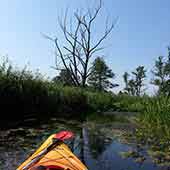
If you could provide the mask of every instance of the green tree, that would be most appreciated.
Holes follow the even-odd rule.
[[[104,91],[108,89],[108,88],[112,88],[118,86],[118,84],[114,84],[108,79],[112,79],[115,78],[115,74],[112,71],[106,64],[103,58],[99,57],[97,57],[94,61],[92,66],[91,73],[88,79],[88,84],[95,89],[100,91]]]
[[[130,79],[128,83],[129,88],[128,86],[129,93],[130,95],[135,96],[136,94],[136,87],[135,89],[136,86],[135,81],[132,79]]]
[[[135,94],[138,96],[140,96],[142,91],[142,87],[144,86],[143,82],[146,77],[146,71],[144,67],[145,66],[138,66],[134,72],[131,73],[134,75],[134,80]]]
[[[170,91],[170,49],[168,46],[168,53],[167,57],[161,56],[157,57],[159,58],[155,61],[154,70],[153,68],[152,73],[154,77],[152,81],[150,82],[153,84],[158,87],[158,95],[169,95]]]
[[[53,78],[53,82],[63,84],[61,85],[66,85],[70,86],[74,85],[73,80],[72,82],[71,74],[68,70],[64,69],[62,69],[59,74],[59,75]]]
[[[163,56],[159,56],[157,60],[155,62],[155,66],[153,71],[152,72],[154,76],[154,78],[152,82],[152,84],[156,85],[157,87],[158,85],[158,94],[164,94],[165,92],[166,76],[165,65],[166,65],[164,61],[163,60],[164,57]]]
[[[125,86],[124,91],[130,95],[135,96],[133,95],[138,96],[140,96],[142,93],[142,88],[144,85],[144,83],[143,83],[146,76],[146,71],[144,67],[145,66],[139,66],[135,69],[136,70],[132,72],[131,79],[129,79],[129,75],[130,76],[126,71],[123,76],[123,77],[125,84]]]

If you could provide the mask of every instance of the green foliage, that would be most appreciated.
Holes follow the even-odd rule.
[[[146,71],[144,67],[145,66],[140,66],[136,68],[135,72],[132,72],[132,73],[135,77],[135,81],[134,79],[135,85],[135,92],[137,96],[140,96],[142,91],[141,90],[143,89],[141,89],[144,84],[143,83],[144,79],[146,76]]]
[[[111,94],[103,92],[101,93],[88,90],[76,87],[64,86],[53,81],[50,81],[44,78],[38,71],[34,73],[25,68],[23,70],[19,70],[15,68],[6,60],[0,65],[0,106],[4,113],[1,119],[1,125],[5,124],[6,127],[6,121],[20,121],[34,117],[34,118],[43,119],[46,117],[54,116],[59,117],[71,117],[79,119],[84,119],[87,113],[91,111],[103,111],[108,109],[113,106],[113,97]]]
[[[110,109],[111,108],[115,109],[114,102],[114,98],[112,94],[104,92],[93,92],[87,91],[86,94],[88,98],[88,102],[91,108],[91,110],[96,111],[105,111]]]
[[[143,104],[145,107],[143,111],[139,116],[137,124],[138,124],[138,128],[136,129],[135,138],[138,143],[143,145],[146,144],[148,149],[148,153],[152,158],[156,164],[165,165],[169,165],[169,158],[170,151],[169,153],[170,143],[169,144],[170,136],[170,130],[169,126],[170,122],[170,100],[168,97],[162,96],[157,97],[149,98],[148,99],[143,101]]]
[[[146,71],[144,67],[145,66],[138,66],[135,71],[132,72],[132,76],[133,76],[129,81],[128,77],[129,79],[129,75],[126,71],[123,76],[123,77],[125,84],[125,89],[124,87],[125,92],[129,94],[129,95],[136,96],[140,96],[142,93],[142,87],[144,86],[143,82],[146,76]]]
[[[70,72],[71,71],[65,70],[67,69],[62,69],[59,74],[59,75],[53,78],[53,81],[56,83],[60,83],[65,86],[73,86],[74,84],[73,79],[72,81],[72,76]]]
[[[72,113],[76,114],[77,118],[81,118],[81,114],[86,113],[88,110],[89,109],[87,97],[82,89],[74,87],[62,87],[60,90],[60,99],[61,103],[60,103],[62,110],[63,111],[61,112]]]
[[[166,58],[162,56],[159,56],[157,60],[155,62],[154,70],[152,70],[152,71],[154,78],[151,83],[157,86],[158,88],[158,95],[166,95],[166,96],[170,94],[169,88],[170,90],[170,48],[168,48],[168,56]]]
[[[99,57],[98,57],[94,60],[90,75],[88,79],[88,84],[93,88],[96,90],[101,91],[105,91],[110,88],[112,88],[117,86],[119,85],[111,83],[109,79],[113,79],[115,76],[115,75],[112,71],[106,64],[103,58]]]
[[[12,120],[21,120],[26,119],[31,117],[42,118],[46,116],[54,115],[58,116],[62,116],[63,113],[67,114],[67,116],[76,116],[76,114],[80,114],[80,110],[86,111],[84,108],[88,109],[86,97],[76,89],[72,89],[70,90],[61,86],[57,85],[54,83],[44,78],[38,71],[34,73],[25,68],[21,71],[16,68],[13,68],[11,64],[6,60],[0,65],[0,102],[1,110],[4,110],[4,113],[6,113],[1,120],[5,119],[9,121]]]
[[[149,133],[151,133],[157,137],[161,138],[162,139],[170,139],[170,131],[169,127],[170,123],[170,99],[166,97],[164,97],[160,96],[162,97],[157,97],[150,99],[144,101],[145,108],[143,114],[140,115],[140,119],[139,119],[142,125],[147,131]]]
[[[132,96],[125,94],[120,94],[116,96],[115,100],[114,105],[117,111],[121,111],[134,112],[141,112],[143,111],[145,106],[143,105],[143,101],[147,99],[145,98],[149,98],[146,96],[144,97]]]

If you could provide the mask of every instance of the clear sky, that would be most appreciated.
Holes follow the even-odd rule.
[[[104,17],[105,16],[109,15],[111,19],[119,18],[115,28],[112,33],[109,39],[105,41],[104,45],[107,47],[101,54],[106,56],[106,60],[109,65],[116,74],[117,76],[116,81],[121,85],[119,89],[123,87],[122,79],[122,75],[125,70],[129,72],[139,65],[143,65],[147,68],[149,77],[151,76],[149,72],[153,68],[154,60],[158,55],[166,55],[167,50],[166,48],[170,43],[170,0],[103,0],[104,4],[103,13],[97,21],[96,33],[102,32]],[[21,68],[29,62],[30,68],[35,69],[39,68],[42,73],[51,76],[55,75],[55,71],[49,67],[54,65],[54,45],[49,41],[42,37],[41,32],[52,36],[57,36],[59,40],[62,39],[61,33],[58,26],[57,20],[58,16],[62,16],[62,14],[68,7],[70,13],[74,11],[78,8],[82,9],[93,5],[99,1],[93,0],[93,4],[90,0],[13,0],[1,0],[0,11],[0,55],[8,55],[10,60]],[[152,86],[148,86],[148,91],[154,91]]]

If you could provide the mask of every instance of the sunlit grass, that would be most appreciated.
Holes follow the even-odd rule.
[[[139,120],[142,125],[148,132],[148,133],[152,133],[157,136],[162,137],[159,139],[170,139],[170,100],[168,97],[164,97],[160,96],[162,97],[156,97],[147,100],[143,103],[145,106],[144,112],[140,115],[140,119]]]

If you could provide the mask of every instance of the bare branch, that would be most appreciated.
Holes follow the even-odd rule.
[[[77,56],[78,62],[80,62],[83,68],[84,68],[85,63],[81,57],[81,55],[79,55],[75,54],[76,58]],[[71,50],[66,47],[63,47],[71,53],[73,53]],[[78,63],[75,65],[78,66]],[[78,72],[78,67],[77,70]]]
[[[102,6],[102,0],[100,0],[99,5],[96,9],[95,13],[94,13],[93,17],[91,17],[89,24],[89,28],[91,24],[93,21],[94,21],[98,14]]]
[[[92,56],[93,54],[104,49],[104,47],[99,47],[101,48],[97,48],[92,51],[90,55]]]
[[[56,57],[56,67],[58,63],[58,58],[59,56],[61,62],[65,69],[71,73],[71,76],[74,81],[75,84],[78,85],[82,84],[83,87],[85,87],[87,78],[90,75],[91,67],[89,67],[91,57],[95,54],[94,53],[99,51],[103,49],[100,45],[107,37],[110,33],[114,27],[114,24],[111,24],[111,26],[108,26],[108,17],[106,21],[106,26],[104,34],[98,39],[96,43],[92,45],[92,37],[93,33],[92,28],[92,24],[94,24],[96,19],[98,15],[101,10],[102,4],[102,0],[99,0],[99,4],[92,12],[89,8],[85,14],[83,10],[77,11],[74,13],[74,17],[75,21],[73,28],[72,25],[72,21],[70,21],[70,23],[67,22],[67,17],[68,11],[65,12],[65,16],[64,17],[59,19],[59,24],[63,34],[64,34],[64,38],[66,42],[61,48],[58,43],[57,39],[52,39],[51,37],[45,36],[48,39],[54,42],[56,46],[58,53]],[[80,77],[82,78],[81,83],[80,81]],[[71,27],[69,29],[68,23]]]
[[[60,57],[63,63],[63,64],[67,71],[69,71],[69,68],[68,68],[65,60],[64,59],[63,53],[62,53],[57,41],[57,39],[55,39],[55,43],[57,48],[59,52]]]
[[[91,52],[99,46],[104,39],[106,39],[106,38],[110,33],[113,29],[114,28],[114,24],[112,24],[109,29],[105,31],[105,34],[101,37],[93,48],[91,48],[90,52]]]
[[[45,34],[41,33],[43,37],[51,41],[55,42],[55,39],[54,39],[49,36]]]

